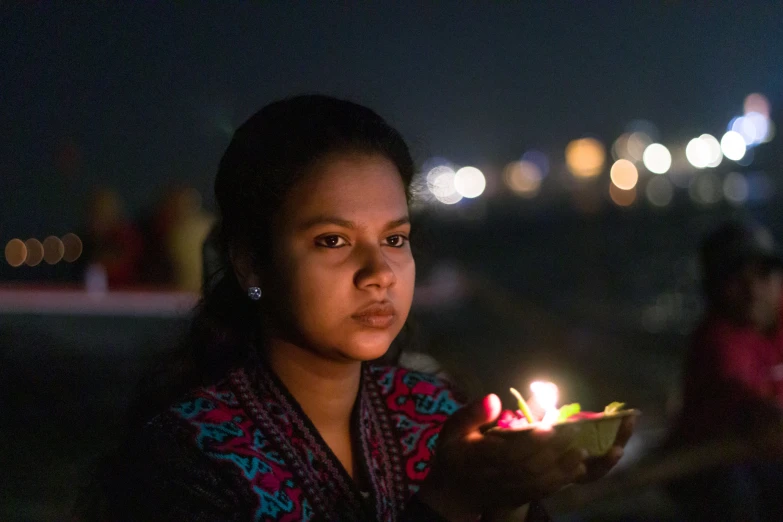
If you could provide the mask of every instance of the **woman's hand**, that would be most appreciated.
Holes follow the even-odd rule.
[[[489,395],[482,400],[472,403],[455,413],[445,424],[440,434],[431,470],[420,492],[420,500],[451,521],[475,520],[485,511],[518,507],[546,496],[579,479],[586,474],[585,455],[581,450],[567,450],[576,432],[565,429],[556,434],[553,430],[530,430],[530,437],[513,439],[491,434],[483,434],[480,429],[497,419],[501,410],[501,403],[497,395]]]
[[[612,447],[607,454],[601,457],[593,457],[586,460],[586,473],[577,480],[581,483],[594,481],[604,476],[617,464],[624,454],[624,448],[633,433],[635,418],[634,416],[630,416],[623,419]]]

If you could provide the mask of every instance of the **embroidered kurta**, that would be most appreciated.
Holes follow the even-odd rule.
[[[221,383],[195,390],[187,398],[152,420],[127,454],[136,455],[125,471],[129,486],[116,505],[122,505],[122,513],[112,513],[111,519],[153,520],[318,521],[409,521],[422,519],[409,501],[426,477],[440,430],[445,420],[462,405],[450,388],[436,377],[399,368],[364,365],[359,395],[352,415],[352,428],[360,443],[358,460],[365,491],[351,478],[295,400],[272,372],[260,368],[235,370]],[[550,520],[536,503],[529,512],[529,521]]]

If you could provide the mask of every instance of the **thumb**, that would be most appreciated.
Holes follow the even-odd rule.
[[[478,430],[483,426],[496,420],[500,414],[502,407],[501,402],[498,396],[494,394],[490,394],[481,399],[477,400],[468,404],[453,414],[448,422],[450,434],[459,436],[468,434]]]

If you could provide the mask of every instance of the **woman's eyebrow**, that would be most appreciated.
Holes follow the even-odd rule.
[[[307,230],[316,226],[330,224],[344,228],[352,229],[357,228],[353,222],[333,216],[319,215],[305,221],[299,226],[303,230]]]
[[[404,216],[402,217],[391,221],[386,224],[385,228],[386,230],[399,227],[400,226],[405,225],[410,223],[410,219],[409,216]]]
[[[316,226],[323,225],[335,225],[343,228],[354,229],[359,228],[354,222],[334,216],[320,215],[307,220],[301,224],[300,228],[303,230],[307,230]],[[395,228],[410,223],[410,219],[408,215],[391,221],[385,225],[384,230]]]

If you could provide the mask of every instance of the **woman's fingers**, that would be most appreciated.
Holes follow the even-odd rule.
[[[587,472],[584,476],[580,478],[580,482],[587,482],[595,480],[604,476],[620,461],[624,453],[624,449],[619,446],[613,446],[605,456],[599,457],[591,458],[586,461],[587,468]]]
[[[624,447],[632,435],[634,430],[635,420],[635,416],[630,416],[622,419],[621,424],[615,439],[614,446]]]

